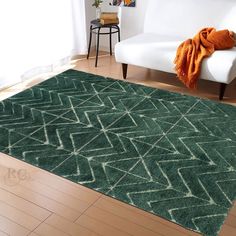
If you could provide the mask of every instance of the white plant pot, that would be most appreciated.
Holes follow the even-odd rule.
[[[101,16],[101,9],[102,8],[98,7],[96,9],[96,19],[99,20]]]

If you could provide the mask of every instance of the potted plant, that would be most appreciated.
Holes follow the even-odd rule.
[[[101,15],[101,11],[100,4],[104,1],[100,0],[94,0],[94,3],[91,5],[96,7],[96,19],[98,19],[99,20]]]

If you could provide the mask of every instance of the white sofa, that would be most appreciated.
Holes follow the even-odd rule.
[[[149,0],[144,25],[144,32],[141,34],[122,41],[115,46],[115,56],[117,62],[122,63],[123,71],[123,77],[126,78],[128,64],[154,69],[166,72],[175,73],[174,68],[174,60],[177,48],[181,42],[188,38],[192,38],[199,30],[205,27],[214,27],[217,29],[229,29],[236,32],[236,0]],[[223,99],[225,88],[236,76],[236,48],[231,48],[233,49],[216,51],[212,56],[203,61],[200,78],[220,83],[220,93],[219,98]]]

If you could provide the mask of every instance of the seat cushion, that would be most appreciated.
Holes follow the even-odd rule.
[[[172,73],[175,73],[174,66],[173,62],[175,57],[177,48],[185,39],[175,36],[171,36],[159,35],[151,33],[145,33],[130,38],[119,43],[115,47],[115,56],[117,62],[135,65]],[[208,80],[215,81],[223,83],[230,83],[234,78],[236,74],[236,48],[228,50],[223,50],[215,51],[211,57],[204,59],[201,73],[200,78]]]

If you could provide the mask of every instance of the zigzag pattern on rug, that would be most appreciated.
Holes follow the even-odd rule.
[[[236,108],[202,99],[168,92],[125,82],[104,78],[96,75],[70,70],[18,94],[0,103],[0,151],[73,181],[150,212],[156,214],[185,227],[207,235],[217,235],[236,196]]]

